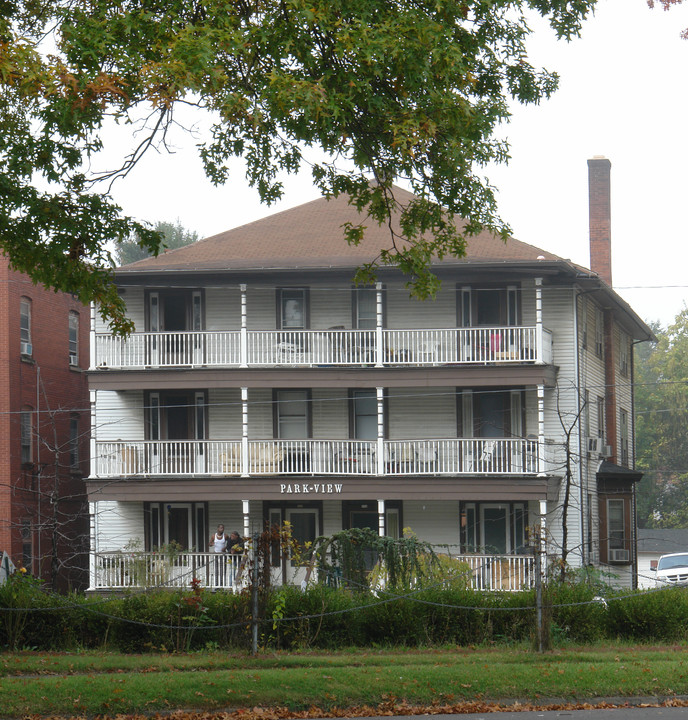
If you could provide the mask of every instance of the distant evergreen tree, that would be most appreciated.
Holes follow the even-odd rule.
[[[198,233],[184,228],[178,218],[175,225],[171,222],[159,221],[154,225],[154,230],[163,236],[162,246],[166,249],[174,249],[188,245],[199,240]],[[125,265],[149,257],[151,254],[149,250],[139,244],[139,238],[134,235],[118,245],[115,254],[118,265]]]

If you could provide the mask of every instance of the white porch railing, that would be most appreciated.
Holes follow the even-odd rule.
[[[248,454],[242,452],[242,444],[240,440],[128,441],[96,442],[96,454],[92,461],[92,473],[96,477],[149,476],[185,476],[346,475],[356,476],[443,475],[469,475],[538,474],[538,441],[534,439],[452,438],[425,440],[384,440],[380,459],[377,441],[349,440],[268,440],[248,441]]]
[[[475,590],[489,590],[520,591],[534,587],[535,569],[534,557],[530,555],[507,555],[465,554],[467,555],[452,556],[457,560],[468,564],[471,572],[471,588]]]
[[[128,339],[101,333],[95,334],[95,355],[92,366],[103,369],[126,369],[156,367],[238,367],[244,362],[249,367],[272,366],[450,365],[500,363],[552,363],[551,332],[543,330],[542,348],[538,350],[537,327],[515,327],[382,330],[382,346],[377,345],[376,330],[347,330],[343,329],[288,331],[275,330],[253,331],[133,333]]]
[[[95,561],[92,565],[91,590],[103,589],[118,590],[137,588],[189,588],[194,578],[200,582],[202,587],[212,589],[221,589],[238,592],[246,583],[243,555],[225,553],[191,552],[170,553],[162,552],[136,552],[117,551],[95,553]]]
[[[114,590],[158,588],[189,588],[194,577],[203,587],[209,589],[221,589],[233,592],[241,591],[247,582],[243,556],[202,552],[184,552],[172,554],[161,552],[95,552],[90,590]],[[471,572],[471,589],[479,590],[517,591],[532,588],[534,584],[534,560],[532,556],[522,555],[468,555],[453,556],[458,560],[468,564]]]

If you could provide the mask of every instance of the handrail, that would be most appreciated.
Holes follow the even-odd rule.
[[[93,477],[172,476],[240,476],[246,473],[250,476],[283,475],[351,476],[488,475],[518,474],[535,475],[538,471],[538,441],[530,438],[450,438],[446,439],[385,440],[383,444],[384,459],[379,464],[377,441],[355,440],[288,440],[270,439],[249,441],[247,463],[243,462],[242,442],[238,440],[183,440],[138,441],[132,440],[96,441],[92,469]]]
[[[289,331],[275,330],[181,332],[148,332],[134,333],[126,338],[105,333],[95,333],[94,369],[114,369],[194,367],[239,367],[244,364],[250,367],[347,366],[383,365],[387,366],[489,364],[493,363],[528,364],[552,362],[552,332],[544,331],[543,358],[537,358],[536,326],[511,327],[511,326],[484,328],[409,329],[383,329],[382,334],[383,347],[378,349],[375,331],[338,329]]]

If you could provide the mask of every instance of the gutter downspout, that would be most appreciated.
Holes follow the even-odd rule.
[[[574,375],[576,379],[578,414],[578,431],[579,483],[580,532],[581,550],[581,564],[583,568],[586,564],[587,544],[586,524],[587,482],[587,453],[584,455],[583,446],[582,425],[583,413],[587,411],[581,404],[580,344],[579,339],[580,335],[578,307],[578,302],[581,289],[574,287],[573,302],[573,315],[575,336]]]

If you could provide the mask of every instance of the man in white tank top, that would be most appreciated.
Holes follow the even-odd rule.
[[[227,550],[228,542],[228,537],[225,532],[223,524],[219,524],[216,532],[210,539],[209,545],[215,553],[223,555],[214,559],[215,569],[215,587],[223,587],[225,583],[225,569],[226,559],[224,556]]]

